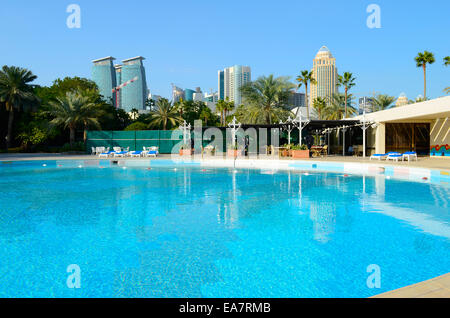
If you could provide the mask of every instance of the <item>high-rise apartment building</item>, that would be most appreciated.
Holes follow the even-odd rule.
[[[92,69],[92,80],[97,84],[100,93],[106,101],[109,101],[115,104],[115,96],[112,92],[112,89],[117,86],[117,82],[115,69],[113,63],[116,58],[110,56],[92,61],[93,64]]]
[[[240,88],[247,83],[251,81],[251,70],[249,66],[234,65],[236,66],[227,68],[222,71],[218,71],[218,80],[219,98],[223,100],[227,99],[234,102],[236,106],[242,104],[242,95],[240,91]]]
[[[135,81],[127,85],[120,89],[121,108],[128,112],[135,108],[139,110],[145,110],[145,102],[147,98],[147,88],[145,68],[144,69],[143,61],[145,58],[141,56],[138,56],[133,58],[127,59],[122,61],[121,74],[121,84],[122,84],[130,80],[136,79]]]
[[[310,108],[315,98],[320,97],[324,98],[328,101],[332,96],[334,94],[338,93],[338,75],[336,65],[336,60],[331,53],[329,49],[324,45],[318,52],[313,61],[313,68],[312,70],[314,79],[316,80],[316,84],[311,84],[310,87],[309,101],[308,101]]]

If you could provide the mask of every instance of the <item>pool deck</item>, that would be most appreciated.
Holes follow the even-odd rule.
[[[384,293],[371,298],[450,298],[450,273],[441,276],[437,277],[433,279],[422,282],[409,286],[395,290]]]
[[[426,168],[431,169],[446,170],[450,170],[450,158],[419,157],[418,161],[404,162],[397,162],[382,160],[370,160],[367,158],[348,156],[330,156],[322,158],[298,159],[286,158],[274,159],[272,160],[293,161],[295,160],[317,162],[333,162],[356,163],[372,164],[389,166],[408,167]],[[96,156],[88,155],[51,154],[40,153],[34,154],[15,154],[0,154],[0,161],[14,161],[37,160],[89,160],[100,159]],[[108,159],[123,160],[146,160],[171,159],[171,155],[162,154],[155,158],[110,158]],[[242,158],[238,157],[237,160],[259,160],[255,157],[249,157]],[[221,158],[219,157],[204,156],[202,160],[214,159]],[[272,157],[261,156],[260,159],[267,159]],[[192,158],[197,159],[194,155]]]
[[[375,298],[450,298],[450,273],[422,282],[375,296]],[[279,158],[283,161],[296,160],[316,162],[335,162],[352,163],[373,164],[387,166],[410,167],[443,170],[450,171],[450,158],[442,158],[419,157],[418,161],[406,162],[391,162],[374,160],[370,161],[368,158],[335,156],[331,156],[324,158],[299,159],[283,158]],[[98,160],[98,157],[90,155],[49,154],[0,154],[0,161],[16,161],[39,160]],[[168,160],[173,157],[170,155],[159,155],[158,158],[145,158],[145,160]],[[144,160],[144,158],[109,158],[112,160]],[[216,159],[219,157],[212,157],[204,156],[201,160]],[[238,158],[238,160],[259,160],[254,158]],[[266,157],[261,157],[261,159],[269,159]]]

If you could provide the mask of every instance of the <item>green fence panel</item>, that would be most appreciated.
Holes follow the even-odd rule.
[[[87,153],[91,153],[91,148],[94,147],[112,147],[112,142],[111,144],[112,136],[112,132],[110,131],[87,131],[87,136],[86,149]]]
[[[143,150],[143,147],[160,147],[160,131],[155,130],[153,131],[136,131],[136,150]]]
[[[165,154],[175,153],[179,152],[180,147],[181,147],[183,135],[182,131],[178,130],[174,130],[176,131],[160,131],[160,153],[167,153]]]
[[[114,147],[129,148],[130,151],[135,150],[136,150],[136,132],[134,131],[113,131],[112,134],[113,135],[112,142],[112,146]]]

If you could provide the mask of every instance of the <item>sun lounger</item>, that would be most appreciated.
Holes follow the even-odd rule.
[[[129,153],[131,157],[141,157],[141,156],[143,152],[144,151],[134,151]]]
[[[387,160],[392,160],[398,162],[399,160],[403,161],[403,155],[399,153],[388,153],[388,155],[386,159]]]
[[[115,154],[115,153],[114,151],[111,151],[107,152],[99,154],[100,159],[101,157],[105,157],[108,158],[111,154],[111,156]]]
[[[415,159],[416,161],[418,160],[417,155],[417,153],[415,152],[407,152],[403,153],[403,158],[404,160],[407,159],[409,163],[412,160],[410,159]]]
[[[387,158],[388,154],[373,154],[372,156],[371,154],[370,160],[375,159],[377,159],[381,161],[382,158],[383,160]]]
[[[146,156],[150,156],[157,157],[158,153],[159,155],[158,147],[150,147],[146,149],[148,150],[147,151]]]
[[[114,153],[114,157],[125,157],[128,153],[128,151],[122,151],[120,152],[116,152]]]

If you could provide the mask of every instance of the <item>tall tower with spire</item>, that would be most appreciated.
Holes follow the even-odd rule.
[[[338,93],[338,88],[337,84],[338,76],[336,65],[336,60],[333,56],[330,51],[326,46],[322,46],[315,57],[313,61],[313,76],[316,81],[316,85],[310,84],[310,93],[309,104],[311,108],[314,100],[318,97],[325,98],[328,103],[332,96],[332,95]]]

